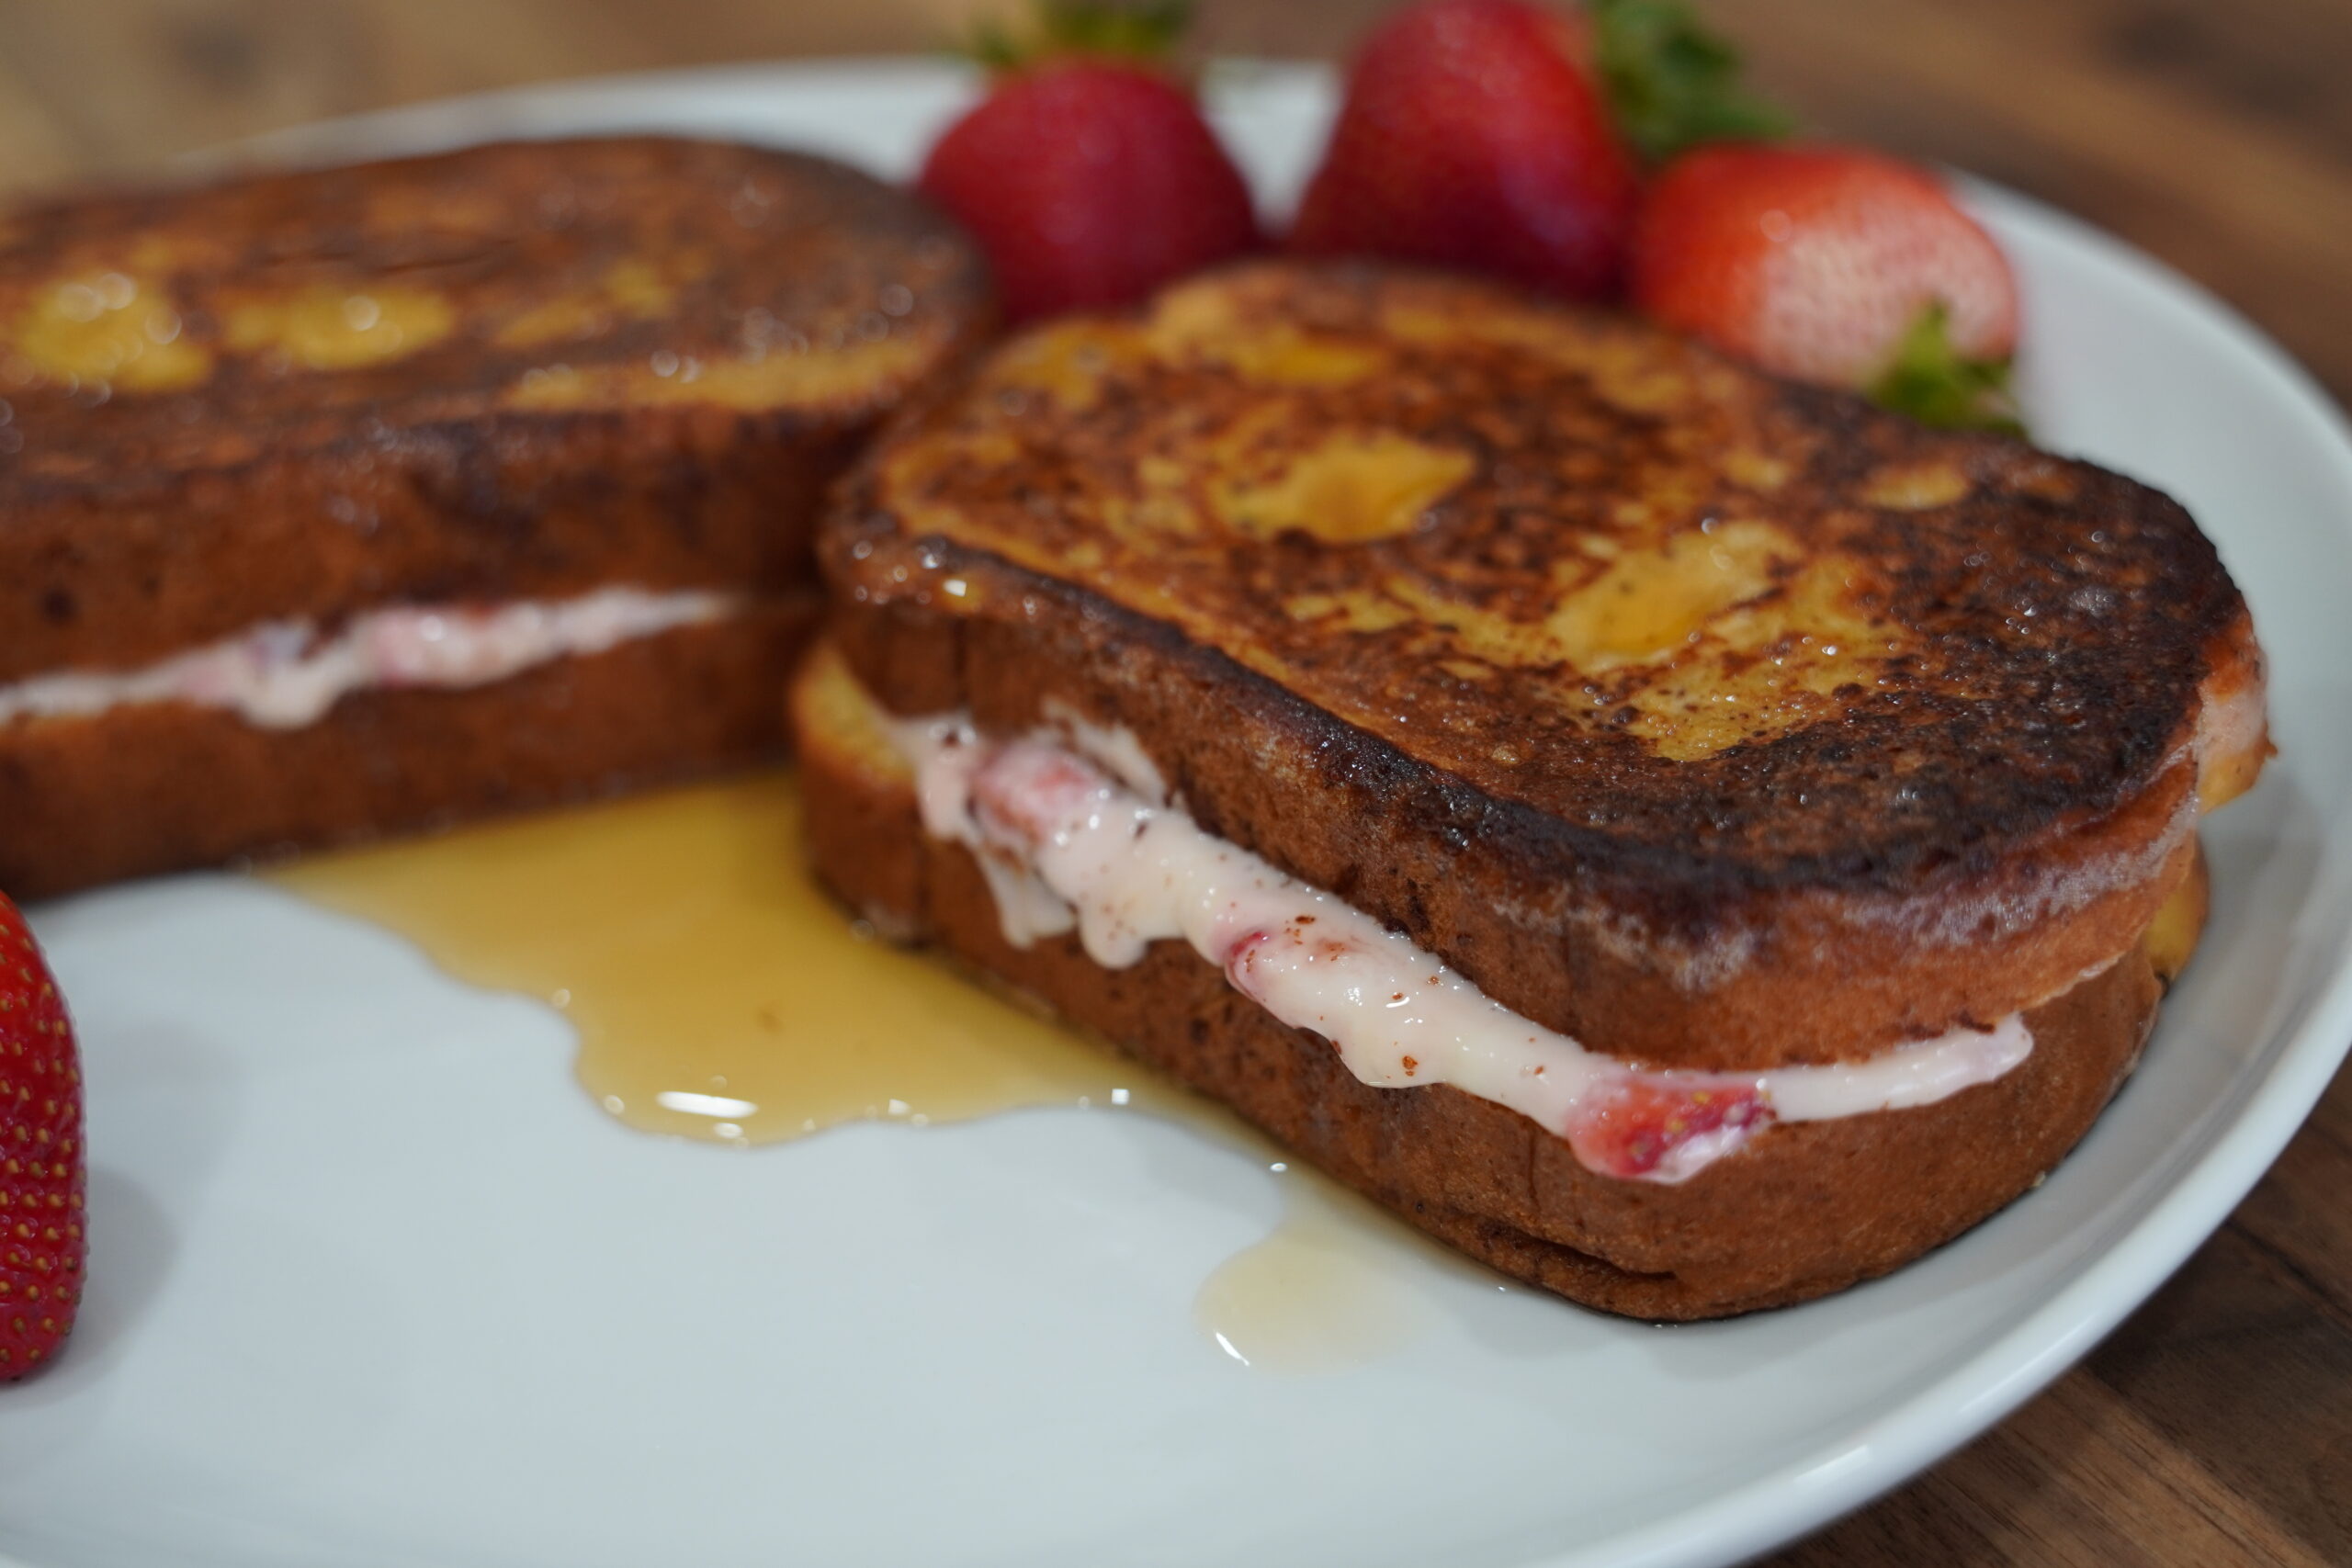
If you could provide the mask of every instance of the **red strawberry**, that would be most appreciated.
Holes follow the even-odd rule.
[[[1390,17],[1366,38],[1351,65],[1343,106],[1322,164],[1307,188],[1287,243],[1305,254],[1369,254],[1483,271],[1568,297],[1600,298],[1615,288],[1638,197],[1634,162],[1612,124],[1594,64],[1592,31],[1584,17],[1518,0],[1433,0]]]
[[[1566,1134],[1580,1162],[1598,1173],[1628,1179],[1653,1176],[1665,1167],[1668,1179],[1679,1179],[1691,1171],[1675,1171],[1673,1156],[1695,1140],[1713,1134],[1736,1135],[1768,1125],[1773,1114],[1751,1081],[1732,1077],[1681,1083],[1653,1077],[1630,1077],[1598,1093],[1582,1104]]]
[[[62,997],[18,910],[0,895],[0,1382],[22,1377],[52,1357],[71,1328],[81,1291],[86,1253],[81,1078],[74,1037]]]
[[[1007,318],[1014,321],[1067,310],[1132,303],[1173,277],[1256,248],[1261,237],[1248,188],[1189,93],[1150,65],[1096,52],[1124,35],[1093,25],[1084,7],[1047,7],[1047,31],[1089,52],[1012,67],[1000,75],[982,102],[947,130],[929,153],[918,186],[975,235],[992,262]]]
[[[2007,423],[2006,369],[2017,338],[2018,312],[2015,281],[2001,251],[1931,174],[1892,157],[1848,148],[1725,145],[1701,147],[1670,164],[1646,195],[1634,243],[1630,288],[1636,305],[1664,323],[1696,333],[1777,375],[1873,391],[1890,404],[1937,424]]]

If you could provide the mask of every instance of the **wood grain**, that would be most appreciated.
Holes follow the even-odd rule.
[[[2051,200],[2126,237],[2213,289],[2278,337],[2342,400],[2352,393],[2352,5],[2341,0],[1715,0],[1704,9],[1747,46],[1758,79],[1816,131],[1966,167]],[[2226,1226],[2149,1304],[2055,1388],[1922,1479],[1773,1560],[1787,1568],[1934,1565],[2352,1563],[2352,1077],[2339,1078],[2308,1127]],[[932,49],[972,11],[968,0],[862,0],[854,6],[755,0],[77,0],[0,8],[0,191],[140,173],[183,151],[311,118],[532,80],[751,58]],[[1201,41],[1218,51],[1330,57],[1383,6],[1377,0],[1204,1]]]

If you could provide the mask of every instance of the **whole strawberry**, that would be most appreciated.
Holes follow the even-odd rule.
[[[0,1382],[21,1378],[52,1359],[72,1325],[83,1285],[86,1250],[81,1077],[73,1032],[61,995],[18,910],[0,895]]]
[[[1630,285],[1635,306],[1665,324],[1694,333],[1778,375],[1869,391],[1881,401],[1932,423],[2003,425],[2014,423],[2006,378],[2018,328],[2016,282],[2000,249],[1931,174],[1893,157],[1854,149],[1723,144],[1688,152],[1662,171],[1643,204],[1634,244]]]
[[[997,36],[984,40],[983,55],[997,72],[985,98],[947,130],[930,152],[918,188],[974,233],[992,264],[1006,318],[1015,322],[1062,311],[1132,303],[1179,276],[1258,248],[1261,235],[1249,189],[1189,92],[1150,62],[1182,25],[1182,6],[1120,12],[1065,3],[1044,7],[1040,42],[1017,49]]]
[[[1602,298],[1615,288],[1635,210],[1638,186],[1633,155],[1612,125],[1586,18],[1521,0],[1435,0],[1397,12],[1368,34],[1351,64],[1342,107],[1326,154],[1305,195],[1287,244],[1298,254],[1375,255],[1490,273],[1570,298]]]

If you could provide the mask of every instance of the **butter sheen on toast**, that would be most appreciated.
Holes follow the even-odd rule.
[[[13,212],[0,225],[0,886],[33,897],[122,876],[353,838],[743,761],[783,743],[770,693],[813,626],[819,602],[809,550],[820,497],[885,412],[991,329],[985,270],[966,241],[922,204],[838,164],[737,145],[634,137],[496,145],[350,168],[253,175],[199,187],[82,197]],[[203,701],[128,700],[94,712],[25,705],[26,682],[128,674],[243,638],[321,645],[372,616],[565,604],[614,589],[688,604],[681,623],[455,690],[396,682],[353,691],[312,724],[269,728]]]
[[[1135,317],[1075,321],[1021,337],[898,424],[845,488],[822,539],[845,680],[882,714],[966,713],[980,736],[1117,730],[1201,827],[1409,938],[1511,1013],[1646,1072],[1750,1074],[1868,1061],[1892,1048],[2022,1015],[2036,1042],[2024,1066],[1920,1108],[1767,1127],[1679,1185],[1624,1182],[1579,1166],[1553,1131],[1453,1088],[1376,1089],[1339,1073],[1330,1044],[1258,1009],[1194,953],[1165,942],[1124,970],[1093,963],[1069,937],[1008,943],[972,853],[920,830],[901,775],[848,766],[842,703],[801,702],[819,864],[850,899],[976,959],[1250,1116],[1344,1179],[1491,1262],[1596,1304],[1657,1316],[1704,1316],[1814,1295],[1893,1266],[1998,1208],[2064,1155],[2127,1071],[2195,923],[2196,816],[2249,783],[2264,754],[2259,657],[2240,595],[2186,513],[2143,486],[1998,438],[1934,434],[1842,397],[1770,382],[1656,330],[1463,281],[1362,267],[1260,264],[1180,287]]]

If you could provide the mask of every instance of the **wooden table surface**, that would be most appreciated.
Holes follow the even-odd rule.
[[[1758,79],[1818,131],[1959,164],[2048,199],[2127,238],[2202,282],[2272,333],[2343,401],[2352,395],[2352,2],[2338,0],[1715,0],[1702,7],[1748,49]],[[2231,1222],[2133,1318],[2049,1393],[1926,1476],[1773,1561],[1789,1565],[2352,1563],[2352,1075],[2346,1075]],[[968,7],[958,0],[12,0],[0,6],[0,190],[144,170],[178,152],[310,118],[537,79],[740,59],[933,48]],[[1375,0],[1204,1],[1202,42],[1221,51],[1329,57],[1384,6]]]

